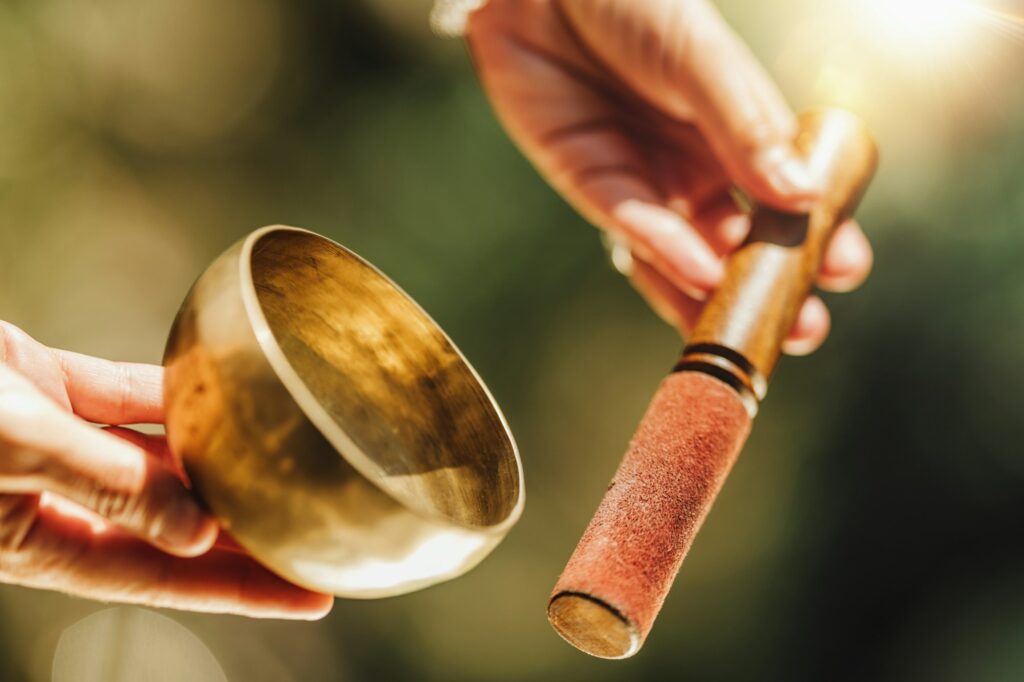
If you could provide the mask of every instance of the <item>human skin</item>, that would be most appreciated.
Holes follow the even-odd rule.
[[[816,186],[790,145],[797,123],[769,76],[706,0],[493,0],[470,16],[467,37],[485,89],[508,132],[557,191],[593,223],[629,246],[633,257],[632,282],[660,314],[685,332],[723,275],[723,259],[741,243],[749,228],[749,217],[735,206],[728,190],[736,184],[758,201],[785,210],[803,210],[815,199]],[[297,588],[267,571],[219,532],[216,522],[197,507],[162,439],[122,427],[163,421],[160,367],[110,362],[45,347],[14,326],[0,322],[0,581],[105,600],[262,617],[316,619],[328,613],[333,598]],[[839,228],[825,257],[819,283],[825,290],[844,291],[859,286],[871,268],[871,250],[860,228],[851,221]],[[825,339],[830,321],[821,299],[810,297],[784,347],[790,353],[809,353]]]
[[[267,618],[318,619],[330,610],[333,598],[296,587],[262,567],[224,534],[190,494],[163,438],[124,428],[128,424],[159,424],[163,422],[162,367],[112,362],[46,347],[12,325],[0,321],[0,581],[108,601]]]
[[[783,210],[802,211],[812,205],[819,188],[791,145],[797,126],[795,116],[766,72],[708,0],[492,0],[469,16],[466,37],[485,91],[508,133],[551,185],[587,219],[632,251],[631,281],[657,312],[684,333],[692,327],[706,299],[722,279],[724,258],[742,243],[750,227],[749,216],[735,204],[731,190],[736,185],[757,202]],[[860,227],[851,220],[838,229],[824,257],[818,285],[828,291],[848,291],[858,286],[871,271],[872,251]],[[783,349],[790,354],[807,354],[821,345],[829,330],[830,318],[822,299],[812,295],[804,304]]]

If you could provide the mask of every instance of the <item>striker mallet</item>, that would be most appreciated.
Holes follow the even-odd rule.
[[[626,658],[636,653],[645,641],[681,564],[747,436],[786,337],[819,272],[823,252],[836,228],[852,215],[877,167],[877,149],[861,120],[843,110],[823,109],[802,115],[796,146],[813,174],[823,181],[823,193],[809,214],[788,214],[761,207],[754,209],[749,237],[728,261],[724,282],[707,303],[673,373],[661,383],[603,500],[554,588],[548,607],[548,619],[563,638],[585,652],[603,658]]]

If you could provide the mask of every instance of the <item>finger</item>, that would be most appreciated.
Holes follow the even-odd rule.
[[[712,250],[690,223],[668,207],[645,156],[620,124],[621,111],[593,81],[545,52],[517,39],[471,40],[472,50],[486,87],[508,131],[549,182],[594,224],[624,236],[679,287],[698,297],[715,286],[721,276],[721,264]],[[496,10],[481,14],[474,22],[500,21],[500,7],[509,12],[529,11],[526,3],[495,3]]]
[[[699,302],[689,297],[672,284],[668,279],[661,275],[655,267],[634,255],[630,281],[651,307],[661,318],[684,333],[688,333],[693,327],[702,307]]]
[[[654,0],[640,4],[629,0],[560,0],[561,8],[587,46],[648,101],[678,118],[695,121],[734,180],[760,202],[785,210],[807,210],[818,192],[815,179],[808,172],[792,145],[797,128],[796,120],[773,82],[746,46],[720,16],[711,3],[704,0]]]
[[[65,377],[51,349],[38,342],[18,327],[4,321],[0,321],[0,362],[24,376],[30,377],[32,382],[40,392],[62,408],[70,410],[71,406],[65,387]]]
[[[707,54],[695,56],[689,67],[695,90],[695,120],[719,159],[736,183],[759,202],[779,209],[799,211],[810,209],[820,190],[818,179],[814,178],[793,145],[798,128],[796,118],[768,75],[739,38],[721,21],[713,32],[718,37],[720,58],[712,58]]]
[[[110,521],[87,509],[78,504],[52,492],[44,492],[38,496],[40,506],[50,509],[56,514],[78,519],[88,523],[94,532],[99,532],[109,530],[115,527]]]
[[[215,549],[221,551],[228,551],[240,554],[249,555],[249,552],[234,539],[228,532],[222,530],[218,536],[214,546]]]
[[[40,391],[63,407],[72,409],[84,419],[102,424],[163,423],[162,368],[150,365],[113,362],[65,351],[51,349],[37,341],[16,326],[0,321],[0,361],[32,380]]]
[[[677,289],[652,266],[634,255],[630,277],[631,282],[660,317],[685,333],[689,333],[695,325],[703,308],[703,304],[688,297]],[[786,354],[798,356],[812,353],[822,345],[830,329],[830,316],[824,302],[818,296],[811,296],[803,304],[793,328],[782,345]]]
[[[750,230],[751,222],[750,215],[742,210],[728,192],[724,192],[708,202],[706,206],[695,218],[695,222],[704,237],[720,256],[727,256],[742,244]]]
[[[815,351],[821,346],[828,334],[831,322],[829,313],[823,301],[818,296],[810,296],[803,304],[793,328],[783,344],[783,350],[786,354],[797,356],[807,355]]]
[[[695,325],[703,308],[703,304],[688,297],[660,274],[655,267],[634,256],[630,280],[656,313],[667,322],[685,333],[689,333]],[[818,296],[811,296],[803,304],[793,328],[783,343],[783,351],[789,355],[799,356],[811,354],[822,345],[828,334],[831,325],[829,313],[823,301]]]
[[[826,290],[836,292],[846,292],[855,289],[862,284],[869,274],[873,264],[873,252],[870,244],[859,225],[851,220],[842,224],[836,231],[825,253],[818,279],[819,286]]]
[[[66,390],[76,414],[91,422],[114,425],[148,423],[162,423],[164,418],[163,403],[163,369],[157,366],[133,363],[114,362],[66,351],[56,351],[66,378]]]
[[[46,509],[39,509],[27,532],[16,534],[0,548],[0,572],[8,581],[30,587],[53,589],[92,599],[213,613],[229,613],[251,617],[313,620],[321,618],[329,612],[334,598],[298,587],[275,575],[251,558],[235,552],[215,550],[197,558],[184,558],[168,555],[145,543],[118,532],[94,533],[86,523],[49,513]]]
[[[159,434],[147,434],[124,427],[105,427],[101,429],[106,433],[126,441],[142,449],[174,470],[185,481],[185,475],[180,463],[171,451],[165,435]]]
[[[656,203],[636,198],[622,198],[618,200],[612,197],[625,197],[630,188],[628,179],[609,177],[590,186],[596,201],[611,200],[609,208],[615,224],[629,242],[639,257],[655,266],[659,272],[677,288],[694,298],[702,299],[717,286],[724,274],[723,264],[696,229],[676,213]]]
[[[216,539],[217,525],[200,507],[172,469],[140,448],[89,425],[59,408],[37,391],[28,380],[6,367],[0,367],[0,491],[21,493],[48,491],[56,493],[90,510],[168,551],[189,556],[207,551]]]

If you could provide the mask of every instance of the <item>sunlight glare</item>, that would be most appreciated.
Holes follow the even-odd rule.
[[[969,44],[979,7],[971,0],[857,0],[859,12],[877,41],[878,46],[912,62],[930,63],[957,57]]]

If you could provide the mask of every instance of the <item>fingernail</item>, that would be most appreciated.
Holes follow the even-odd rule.
[[[724,276],[724,265],[707,246],[696,239],[681,235],[662,251],[660,259],[653,262],[664,263],[662,272],[672,283],[689,296],[698,301],[705,300],[710,292],[718,286]]]
[[[697,231],[674,212],[660,205],[637,201],[626,201],[616,209],[617,217],[636,236],[632,245],[634,252],[641,259],[655,266],[678,287],[692,297],[701,299],[719,283],[724,273],[724,266]]]
[[[692,295],[701,298],[709,291],[718,285],[724,274],[724,265],[703,239],[696,232],[694,228],[675,215],[671,215],[665,222],[667,233],[664,240],[665,251],[662,255],[671,262],[683,279],[676,284]]]
[[[211,525],[211,520],[199,507],[195,502],[190,499],[182,497],[173,501],[166,510],[157,526],[157,532],[156,539],[165,545],[185,549],[193,548],[204,539],[204,535],[209,535],[208,529]]]
[[[298,615],[299,619],[307,621],[316,621],[321,620],[331,613],[334,605],[334,601],[333,597],[329,597],[321,603],[316,605],[316,608],[310,608]]]
[[[624,237],[607,232],[601,232],[601,238],[602,242],[608,254],[612,267],[620,274],[626,277],[632,276],[635,268],[635,264],[632,252],[632,247]]]
[[[828,247],[828,264],[830,269],[844,275],[856,270],[862,261],[861,250],[862,246],[855,233],[845,230],[838,230]]]
[[[804,339],[792,340],[786,339],[782,345],[782,349],[785,354],[792,357],[801,357],[809,355],[816,351],[821,344],[817,341],[813,339]]]
[[[759,153],[757,163],[759,170],[781,191],[787,194],[800,195],[816,195],[820,188],[806,165],[789,145],[773,145]]]
[[[701,245],[701,247],[692,249],[691,254],[697,264],[702,276],[695,277],[700,285],[707,289],[711,289],[717,286],[721,281],[725,273],[724,263],[706,246]]]

